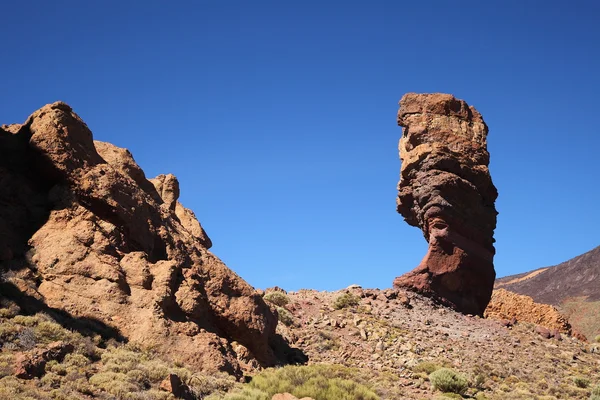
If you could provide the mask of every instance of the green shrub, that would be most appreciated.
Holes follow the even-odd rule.
[[[379,396],[366,386],[354,381],[355,371],[351,369],[337,366],[315,365],[313,366],[288,366],[277,369],[268,369],[255,376],[249,385],[252,389],[257,389],[267,395],[266,397],[255,391],[245,397],[225,397],[229,400],[269,400],[274,394],[288,392],[299,398],[310,397],[316,400],[380,400]]]
[[[133,384],[125,374],[114,372],[101,372],[90,377],[89,383],[99,389],[115,396],[120,399],[125,397],[128,393],[137,391],[140,389],[138,385]]]
[[[50,387],[55,389],[60,387],[62,383],[63,378],[59,375],[52,372],[49,372],[44,375],[40,380],[43,385]]]
[[[249,387],[244,387],[244,388],[226,395],[223,400],[271,400],[271,396],[261,390]],[[217,399],[220,397],[211,396],[206,399],[208,400],[213,399]]]
[[[284,324],[284,325],[289,326],[293,324],[293,319],[292,315],[289,311],[282,307],[277,307],[278,319],[278,320]]]
[[[138,385],[144,388],[149,388],[150,386],[150,380],[149,380],[147,372],[143,370],[137,369],[132,369],[134,370],[129,370],[126,374],[127,377],[129,381]]]
[[[66,367],[81,367],[79,368],[85,367],[90,364],[91,364],[91,362],[88,358],[81,354],[75,353],[70,353],[65,356],[63,363]]]
[[[600,385],[598,385],[594,387],[591,392],[590,400],[600,400]]]
[[[142,364],[141,366],[146,372],[149,380],[156,383],[160,382],[168,376],[169,372],[169,368],[166,363],[159,360],[151,360]]]
[[[334,349],[339,347],[339,341],[331,334],[325,331],[318,331],[315,337],[316,347],[319,352],[323,352]]]
[[[357,296],[350,293],[345,293],[337,297],[333,304],[333,308],[337,310],[342,309],[348,307],[357,306],[360,302],[360,298]]]
[[[1,323],[0,324],[0,343],[4,343],[4,347],[6,342],[12,342],[16,337],[20,331],[19,327],[11,322],[6,321]]]
[[[436,389],[445,392],[461,394],[465,392],[468,386],[468,379],[462,374],[460,374],[449,368],[441,368],[429,374],[429,379],[434,390]]]
[[[69,331],[64,328],[60,325],[54,322],[48,321],[42,321],[33,328],[34,330],[35,338],[41,343],[48,343],[61,340],[67,340],[71,338],[73,334]]]
[[[7,376],[9,376],[13,374],[14,366],[14,354],[13,354],[9,352],[0,352],[0,378]]]
[[[595,337],[595,341],[599,343],[600,343],[600,335],[598,335]]]
[[[589,386],[590,382],[590,381],[588,378],[580,376],[576,377],[573,380],[576,386],[580,388],[586,388]]]
[[[278,291],[274,291],[268,293],[263,296],[264,300],[273,304],[277,306],[283,307],[289,303],[289,298],[285,293]]]
[[[0,308],[0,317],[5,318],[11,318],[18,314],[19,310],[16,306],[14,307],[12,307]]]
[[[195,397],[198,399],[204,399],[208,394],[217,393],[222,395],[232,389],[236,383],[236,381],[234,377],[225,373],[216,373],[218,374],[208,375],[194,374],[186,381]]]
[[[33,316],[20,315],[16,315],[12,320],[12,322],[18,324],[29,327],[33,327],[38,325],[41,321],[41,320],[37,315]]]
[[[428,361],[424,361],[416,365],[412,368],[413,372],[417,373],[421,373],[422,372],[427,374],[428,375],[441,368],[440,366],[432,362]]]
[[[136,368],[141,361],[141,353],[136,352],[123,349],[124,348],[111,348],[111,349],[103,353],[101,357],[105,371],[120,372],[125,373]]]

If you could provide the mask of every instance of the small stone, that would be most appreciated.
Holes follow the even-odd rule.
[[[368,338],[367,333],[364,328],[361,328],[359,332],[361,337],[363,340],[367,340]]]

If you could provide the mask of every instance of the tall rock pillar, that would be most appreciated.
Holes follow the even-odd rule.
[[[487,139],[488,129],[480,113],[473,107],[449,94],[423,94],[409,93],[401,98],[397,124],[403,128],[399,146],[401,164],[401,176],[398,188],[397,210],[409,224],[420,228],[429,244],[427,254],[415,269],[395,279],[394,286],[398,288],[406,288],[434,298],[464,313],[482,315],[491,297],[495,276],[493,257],[495,253],[493,236],[497,214],[494,204],[498,193],[492,182],[488,168],[489,156],[487,149]]]

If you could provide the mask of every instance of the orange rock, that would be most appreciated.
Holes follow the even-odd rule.
[[[14,374],[17,378],[26,379],[30,379],[42,376],[45,371],[45,366],[47,362],[53,360],[62,361],[66,355],[74,350],[74,345],[60,341],[50,343],[45,349],[34,349],[28,352],[19,354],[15,361],[15,367]]]
[[[254,362],[245,365],[272,366],[279,362],[279,348],[287,345],[275,335],[277,318],[257,292],[208,250],[211,242],[192,212],[178,203],[179,185],[174,175],[161,175],[151,183],[128,151],[104,142],[94,142],[92,132],[67,104],[58,101],[34,112],[23,125],[2,126],[0,133],[0,179],[3,183],[0,196],[0,258],[22,265],[34,265],[39,282],[30,282],[35,296],[52,308],[66,311],[75,318],[87,318],[113,335],[124,336],[132,342],[154,347],[160,352],[202,370],[223,370],[242,376],[242,369],[230,344],[233,340],[245,346]]]
[[[529,322],[548,329],[548,333],[537,332],[544,336],[558,336],[552,335],[549,329],[554,329],[558,332],[569,334],[571,333],[571,327],[568,321],[555,307],[545,304],[535,303],[531,297],[514,293],[503,289],[497,289],[493,292],[491,300],[485,312],[486,318],[493,318],[503,320],[515,320],[519,322]]]

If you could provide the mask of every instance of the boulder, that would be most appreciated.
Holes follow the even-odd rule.
[[[79,116],[65,103],[57,102],[34,112],[23,125],[2,126],[0,130],[0,200],[4,206],[0,210],[0,269],[19,269],[31,272],[17,274],[24,278],[15,284],[33,303],[83,321],[93,321],[89,327],[102,326],[134,343],[154,348],[165,357],[185,362],[195,368],[209,371],[220,370],[242,376],[243,371],[231,342],[243,344],[253,361],[243,365],[273,366],[281,362],[280,348],[286,344],[275,333],[277,318],[255,290],[208,250],[211,242],[192,212],[178,203],[179,185],[174,175],[161,175],[151,183],[128,151],[105,142],[94,142],[92,133]]]
[[[176,398],[187,400],[193,400],[196,398],[192,393],[189,388],[181,379],[178,375],[174,374],[170,374],[167,378],[162,381],[159,387],[160,390],[165,391],[172,394]]]
[[[393,286],[412,290],[431,297],[466,314],[482,315],[491,297],[495,276],[493,257],[495,252],[493,234],[496,224],[496,212],[494,204],[497,194],[489,173],[489,154],[487,150],[487,139],[488,129],[480,113],[465,102],[447,94],[424,94],[408,93],[401,99],[397,123],[404,128],[399,144],[401,167],[401,177],[398,187],[397,210],[409,224],[420,228],[429,245],[427,253],[421,262],[414,270],[395,279]]]
[[[60,341],[49,343],[46,348],[42,349],[38,348],[18,355],[15,360],[15,369],[14,374],[17,378],[26,379],[31,379],[42,376],[45,371],[45,366],[50,360],[62,361],[66,355],[74,350],[74,345]]]

